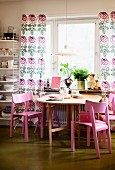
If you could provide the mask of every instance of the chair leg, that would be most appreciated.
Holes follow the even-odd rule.
[[[110,129],[107,130],[108,142],[108,147],[109,153],[112,153],[112,147],[111,140],[111,136]]]
[[[78,148],[80,148],[80,135],[81,133],[80,128],[80,124],[78,124],[77,128],[78,140]]]
[[[87,145],[89,148],[90,144],[90,131],[91,127],[89,126],[87,126]]]
[[[40,126],[40,138],[43,138],[44,134],[43,133],[43,115],[41,115],[41,119]]]
[[[39,125],[41,126],[41,117],[43,116],[39,115],[38,116],[38,120],[35,124],[34,134],[35,134]]]
[[[24,119],[25,123],[25,142],[28,142],[28,117],[26,115]]]
[[[103,138],[102,135],[102,131],[101,131],[99,132],[98,133],[98,141],[101,142]]]
[[[103,140],[102,147],[105,148],[106,146],[106,130],[104,130],[103,133]]]
[[[38,127],[39,121],[40,120],[38,120],[35,125],[34,134],[36,133]]]
[[[59,119],[56,112],[56,109],[54,107],[54,116],[57,122],[58,126],[59,128],[60,126],[60,124]]]
[[[97,132],[96,133],[94,129],[91,130],[93,130],[93,134],[95,146],[97,158],[100,158],[100,154],[98,141]]]
[[[11,115],[10,126],[10,137],[14,136],[13,135],[13,117]]]
[[[34,134],[35,134],[39,125],[40,125],[40,138],[43,138],[43,118],[42,114],[40,115],[38,115],[38,120],[35,125]]]
[[[54,128],[54,124],[55,114],[55,109],[52,107],[51,106],[52,111],[51,109],[52,115],[52,128]]]
[[[71,121],[71,151],[75,151],[75,122],[73,121]]]
[[[59,118],[58,118],[55,106],[50,107],[52,108],[52,116],[53,114],[52,119],[52,127],[54,127],[54,118],[57,122],[59,128],[60,126]]]
[[[25,123],[23,119],[22,128],[22,135],[24,135]]]

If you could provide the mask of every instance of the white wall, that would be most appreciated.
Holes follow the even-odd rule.
[[[33,13],[38,14],[43,13],[47,15],[48,16],[65,16],[66,10],[66,4],[65,6],[66,0],[19,0],[21,1],[17,1],[13,2],[12,1],[8,2],[0,2],[0,13],[1,29],[3,29],[3,26],[6,32],[8,26],[20,27],[21,25],[21,16],[23,13],[28,14]],[[99,15],[97,14],[101,11],[105,11],[110,12],[113,10],[115,10],[115,1],[111,0],[67,0],[67,11],[68,15],[82,16],[87,15]]]

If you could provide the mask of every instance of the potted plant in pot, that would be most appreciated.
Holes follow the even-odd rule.
[[[72,85],[73,80],[71,78],[71,73],[72,69],[69,65],[68,63],[61,63],[60,66],[60,71],[59,69],[60,73],[60,76],[65,80],[63,80],[67,88],[70,88],[71,83]]]
[[[79,68],[76,66],[74,66],[71,72],[71,73],[74,77],[75,80],[77,80],[77,85],[78,89],[81,89],[79,90],[84,89],[85,89],[85,80],[88,78],[89,74],[87,69],[85,68]]]

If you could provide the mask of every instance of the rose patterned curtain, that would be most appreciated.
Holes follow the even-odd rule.
[[[103,91],[106,92],[112,90],[110,91],[115,91],[115,11],[113,11],[109,14],[106,12],[100,12],[98,16],[99,16],[99,24],[100,42],[100,49],[101,71],[101,75],[102,79],[101,86]]]
[[[21,48],[20,67],[20,88],[24,91],[31,91],[35,92],[36,90],[40,90],[44,89],[44,79],[45,61],[45,43],[46,25],[46,16],[42,14],[38,15],[34,15],[34,14],[27,15],[23,14],[22,16],[21,35]]]

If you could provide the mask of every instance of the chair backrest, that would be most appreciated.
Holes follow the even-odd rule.
[[[112,100],[112,107],[113,113],[115,116],[115,95]]]
[[[28,99],[27,93],[22,93],[20,94],[12,94],[12,99],[13,103],[17,104],[20,103],[27,101]]]
[[[26,93],[16,94],[12,94],[12,105],[11,114],[14,114],[14,108],[16,104],[25,103],[25,111],[29,110],[28,109],[28,102],[31,100],[33,100],[33,93],[31,92],[24,92]]]
[[[105,114],[105,121],[107,125],[109,125],[109,121],[108,108],[108,102],[94,102],[86,100],[85,106],[85,110],[86,110],[90,112],[90,115],[92,123],[95,123],[95,114],[101,113],[99,114]]]
[[[115,98],[115,93],[111,92],[109,94],[108,101],[111,102],[112,102],[113,98]]]
[[[83,112],[85,111],[81,112],[80,113],[80,117],[79,118],[80,122],[88,122],[86,123],[91,122],[90,113],[88,112]]]
[[[115,97],[115,92],[110,92],[109,95],[108,100],[110,109],[113,110],[114,110],[113,113],[114,115],[115,113],[115,107],[114,109]]]
[[[60,87],[60,85],[61,77],[57,76],[59,77],[52,77],[51,86],[52,89],[55,88],[59,89]]]
[[[88,111],[90,111],[90,106],[92,105],[95,111],[95,113],[105,113],[106,106],[107,108],[108,106],[108,102],[95,102],[87,100],[86,101],[85,106],[85,110]]]
[[[32,109],[32,107],[35,107],[34,103],[35,104],[33,100],[35,99],[33,98],[33,92],[32,91],[26,92],[26,95],[27,95],[26,108],[25,108],[25,111],[28,111],[29,109]],[[30,104],[29,102],[31,102]],[[32,105],[33,105],[33,106]],[[34,108],[33,109],[34,109]]]
[[[29,102],[29,100],[33,100],[33,92],[29,91],[30,92],[26,92],[26,93],[28,100]]]

